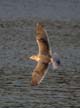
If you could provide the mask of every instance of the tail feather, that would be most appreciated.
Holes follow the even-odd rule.
[[[53,69],[58,69],[61,65],[61,60],[57,53],[55,53],[52,55],[51,62],[53,66]]]

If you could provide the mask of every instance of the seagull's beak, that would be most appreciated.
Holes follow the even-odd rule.
[[[28,58],[31,59],[32,59],[32,55],[31,57]]]

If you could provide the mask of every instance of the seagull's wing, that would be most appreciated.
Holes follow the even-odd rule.
[[[38,62],[35,68],[32,73],[32,80],[31,84],[34,86],[39,85],[37,84],[41,84],[40,83],[44,78],[47,72],[48,64],[49,63]]]
[[[49,44],[48,40],[47,33],[45,30],[43,25],[39,23],[36,25],[36,39],[38,44],[39,50],[39,54],[44,54],[49,55],[50,54],[49,49]]]

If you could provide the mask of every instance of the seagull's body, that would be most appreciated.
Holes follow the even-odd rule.
[[[40,84],[44,77],[47,71],[47,70],[49,63],[53,63],[54,61],[52,57],[52,56],[49,44],[48,36],[46,30],[44,28],[43,24],[39,23],[37,23],[36,28],[36,40],[38,44],[39,49],[39,53],[36,55],[31,56],[30,59],[34,60],[38,63],[37,64],[35,68],[32,73],[32,81],[31,82],[33,86]]]

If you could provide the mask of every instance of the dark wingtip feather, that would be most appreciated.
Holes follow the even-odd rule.
[[[38,84],[36,80],[34,79],[32,79],[31,84],[31,86],[37,86]]]

